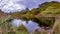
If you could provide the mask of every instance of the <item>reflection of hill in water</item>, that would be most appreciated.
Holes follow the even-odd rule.
[[[35,30],[39,28],[38,24],[30,20],[30,22],[29,20],[27,24],[26,21],[25,21],[18,19],[14,19],[13,22],[13,27],[14,25],[18,27],[19,26],[23,25],[27,28],[29,32],[33,32]]]

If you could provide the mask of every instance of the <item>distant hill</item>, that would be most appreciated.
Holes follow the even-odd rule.
[[[20,12],[11,13],[10,16],[11,14],[12,18],[17,18],[28,21],[28,20],[32,20],[38,23],[38,25],[39,23],[41,27],[42,25],[40,24],[43,24],[43,26],[49,26],[53,23],[55,22],[55,16],[59,14],[60,14],[60,2],[54,1],[50,2],[46,2],[39,5],[38,4],[38,8],[33,8],[35,9],[29,10],[28,8],[25,10],[23,10]],[[0,14],[1,14],[1,13],[0,12]],[[3,14],[2,13],[2,15],[3,15]]]

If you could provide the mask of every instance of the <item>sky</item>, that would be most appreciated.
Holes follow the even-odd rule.
[[[34,8],[37,8],[39,4],[41,4],[45,2],[54,1],[52,0],[0,0],[0,8],[3,12],[7,13],[19,11],[24,10],[28,7],[30,10]],[[53,0],[56,1],[60,1],[58,0]]]

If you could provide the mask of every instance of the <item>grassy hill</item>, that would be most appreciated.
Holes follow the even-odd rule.
[[[55,22],[55,19],[57,15],[60,15],[60,2],[52,1],[52,2],[45,2],[45,3],[43,3],[42,4],[38,6],[38,8],[34,8],[34,9],[30,10],[28,8],[26,10],[23,10],[21,12],[14,12],[14,13],[10,13],[10,14],[5,13],[0,10],[0,24],[2,24],[2,19],[3,19],[3,25],[5,25],[3,27],[7,26],[6,27],[9,27],[7,25],[10,23],[7,21],[12,18],[12,19],[18,18],[18,19],[21,19],[21,20],[26,20],[26,21],[29,21],[30,20],[37,22],[39,24],[39,26],[41,26],[41,27],[43,26],[44,27],[46,26],[46,27],[52,27],[54,25]],[[8,18],[9,15],[11,18]],[[4,22],[7,22],[7,23]],[[4,29],[4,30],[6,30]],[[58,17],[59,17],[59,16]],[[8,19],[7,18],[8,18]],[[7,19],[7,20],[6,19]],[[6,21],[5,21],[6,20]],[[5,24],[4,23],[5,23]],[[7,23],[8,23],[8,24]],[[7,25],[6,25],[7,24]],[[6,29],[7,30],[7,29]]]
[[[41,25],[39,26],[44,25],[48,26],[52,24],[50,23],[54,23],[55,19],[55,16],[59,14],[60,14],[60,2],[54,1],[50,2],[47,2],[43,3],[40,5],[38,5],[38,8],[33,8],[35,9],[29,10],[27,7],[26,10],[22,10],[21,12],[17,12],[13,13],[10,14],[12,18],[15,19],[13,18],[17,18],[28,21],[29,20],[31,20],[37,22],[39,24]],[[8,14],[7,14],[1,12],[0,15],[2,13],[3,17],[5,15],[10,15]]]

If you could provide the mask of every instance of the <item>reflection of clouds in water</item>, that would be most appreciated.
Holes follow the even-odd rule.
[[[23,21],[19,19],[14,19],[12,22],[13,25],[18,27],[19,26],[23,24],[24,25],[26,25],[26,21]]]
[[[38,25],[37,23],[30,20],[29,22],[28,20],[28,24],[25,26],[28,30],[28,32],[33,32],[37,29],[39,31],[43,30],[39,25],[38,27],[39,23]]]
[[[27,28],[29,32],[33,32],[36,28],[37,30],[38,24],[30,20],[30,22],[29,20],[27,26],[26,24],[26,28]]]
[[[30,20],[30,22],[29,20],[27,25],[26,21],[23,21],[19,19],[15,19],[11,22],[13,22],[13,25],[18,26],[23,24],[28,30],[30,32],[32,32],[39,27],[38,24]]]

